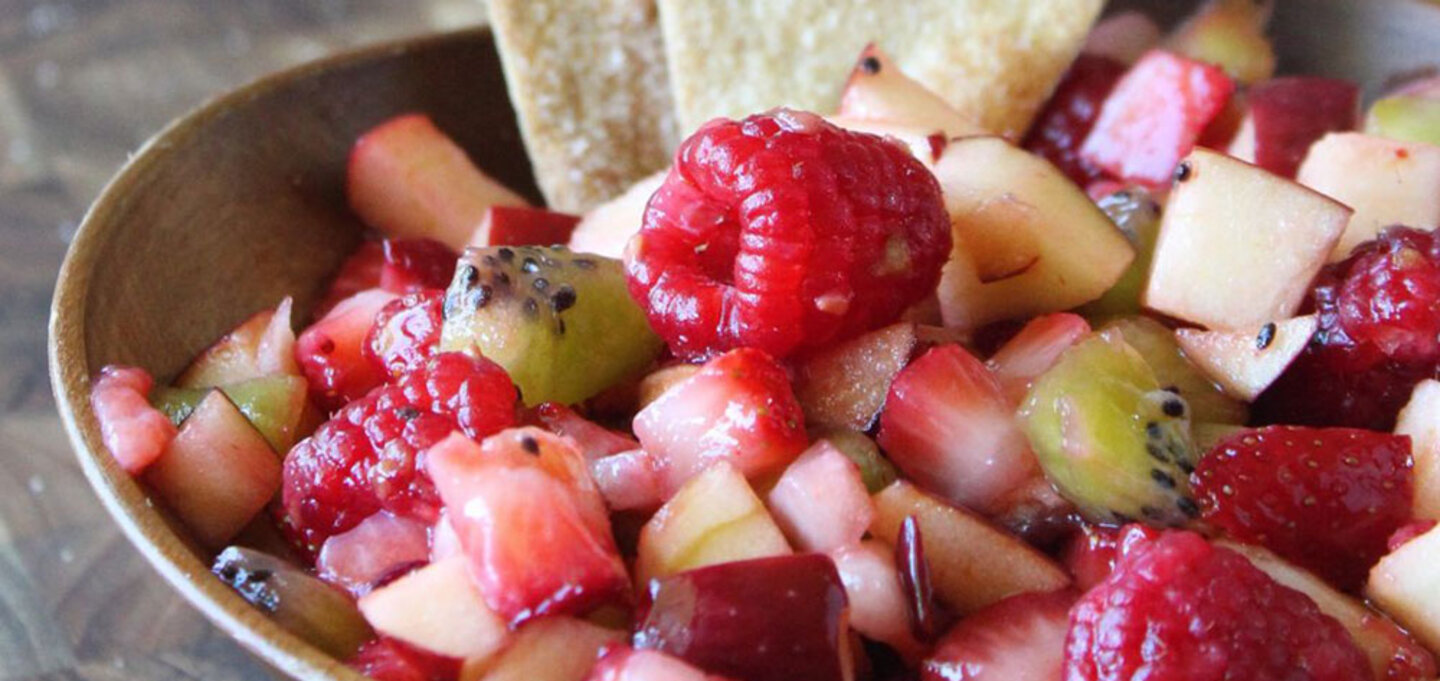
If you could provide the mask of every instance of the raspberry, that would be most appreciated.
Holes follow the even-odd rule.
[[[1103,178],[1106,174],[1079,155],[1079,148],[1095,124],[1105,99],[1128,69],[1125,64],[1106,56],[1082,54],[1074,61],[1022,143],[1023,147],[1047,159],[1079,185],[1083,187]]]
[[[1260,544],[1330,580],[1342,589],[1355,590],[1362,586],[1372,565],[1386,553],[1386,539],[1411,518],[1413,488],[1410,446],[1408,437],[1361,430],[1274,426],[1233,435],[1218,442],[1200,462],[1192,478],[1204,519],[1240,541]]]
[[[443,322],[444,289],[424,289],[390,302],[378,313],[365,341],[365,355],[378,364],[389,376],[396,377],[422,364],[434,354],[439,343]]]
[[[1367,243],[1351,257],[1348,276],[1340,283],[1338,294],[1326,293],[1324,299],[1334,298],[1340,328],[1355,342],[1372,344],[1388,359],[1403,362],[1425,362],[1433,365],[1440,357],[1440,242],[1433,233],[1404,228],[1391,228],[1376,240]]]
[[[841,130],[812,114],[781,109],[737,121],[713,120],[680,146],[674,167],[645,210],[642,229],[627,249],[626,266],[631,294],[646,311],[651,324],[678,356],[705,359],[737,347],[755,347],[777,357],[850,337],[896,320],[904,309],[933,292],[951,248],[950,228],[936,179],[900,145],[872,135]]]
[[[1135,546],[1119,560],[1114,573],[1081,598],[1071,612],[1066,649],[1066,681],[1141,679],[1156,681],[1352,681],[1371,678],[1368,661],[1339,622],[1321,613],[1315,603],[1303,594],[1280,585],[1235,552],[1212,546],[1197,534],[1173,530],[1152,541]]]
[[[423,452],[456,429],[477,440],[516,424],[517,392],[502,368],[488,360],[457,353],[444,353],[346,406],[290,451],[284,462],[282,496],[285,527],[305,550],[313,554],[327,537],[349,529],[381,509],[433,523],[440,508],[440,500],[424,469]]]

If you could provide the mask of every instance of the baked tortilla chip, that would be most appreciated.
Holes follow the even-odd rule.
[[[622,192],[634,182],[668,166],[678,135],[654,0],[491,0],[489,10],[510,92],[539,185],[552,209],[579,213]]]
[[[1018,139],[1077,53],[1103,5],[1103,0],[908,0],[899,3],[858,0],[659,0],[671,81],[683,130],[691,130],[715,116],[737,117],[783,105],[826,113],[834,111],[855,56],[871,41],[893,56],[903,71],[990,130]]]

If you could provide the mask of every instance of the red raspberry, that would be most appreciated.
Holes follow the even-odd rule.
[[[846,338],[894,321],[906,307],[932,293],[951,248],[950,226],[934,176],[900,145],[876,136],[842,130],[809,113],[779,109],[740,121],[712,120],[680,146],[674,168],[646,207],[642,229],[627,248],[626,265],[631,294],[646,309],[650,322],[677,355],[692,359],[708,358],[737,347],[755,347],[777,357]]]
[[[517,391],[502,368],[488,360],[457,353],[442,353],[388,384],[345,406],[311,436],[293,447],[284,461],[282,496],[285,526],[308,552],[314,553],[328,536],[347,530],[381,509],[433,523],[442,504],[424,468],[424,451],[456,429],[477,440],[516,424]]]
[[[459,675],[460,661],[437,655],[411,647],[395,639],[379,638],[364,645],[346,664],[374,681],[454,681]]]
[[[1082,54],[1074,61],[1023,141],[1023,147],[1047,159],[1079,185],[1083,187],[1105,177],[1105,173],[1080,156],[1079,149],[1097,120],[1103,103],[1128,68],[1125,64],[1106,56]]]
[[[1371,678],[1369,662],[1340,624],[1326,615],[1306,595],[1280,585],[1235,552],[1212,546],[1197,534],[1173,530],[1152,541],[1134,547],[1120,559],[1113,574],[1081,598],[1071,612],[1066,649],[1066,681],[1117,681],[1127,679],[1162,681],[1352,681]]]
[[[447,287],[456,267],[458,255],[447,246],[431,239],[386,239],[383,243],[384,265],[380,274],[380,287],[393,293],[406,294],[433,288],[443,289]]]
[[[1350,258],[1349,271],[1334,297],[1341,329],[1355,342],[1372,344],[1388,359],[1404,362],[1420,361],[1433,365],[1440,357],[1440,241],[1433,232],[1393,227],[1377,239],[1367,243]]]
[[[365,341],[365,352],[367,357],[378,364],[389,376],[396,377],[422,364],[436,352],[440,338],[443,322],[444,289],[424,289],[390,302],[378,313]]]

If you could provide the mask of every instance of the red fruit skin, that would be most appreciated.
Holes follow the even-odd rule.
[[[384,260],[380,278],[380,287],[390,292],[402,295],[433,289],[445,289],[454,273],[459,255],[442,243],[429,239],[384,239],[382,243]]]
[[[680,358],[704,359],[738,347],[753,347],[778,357],[852,337],[895,321],[906,308],[933,292],[951,247],[950,225],[935,177],[899,144],[876,136],[843,130],[810,113],[779,109],[739,121],[713,120],[680,145],[673,168],[646,208],[641,232],[630,241],[625,260],[631,294],[646,312],[652,325]]]
[[[1329,132],[1354,130],[1359,122],[1359,88],[1351,81],[1309,76],[1276,78],[1253,86],[1248,92],[1249,115],[1255,127],[1255,164],[1283,177],[1293,178],[1312,144]]]
[[[397,377],[419,366],[436,353],[443,326],[444,289],[428,288],[391,301],[379,311],[365,341],[364,350],[367,358],[378,365],[390,377]]]
[[[1234,83],[1220,68],[1161,50],[1153,50],[1141,58],[1119,82],[1105,101],[1098,118],[1080,149],[1080,157],[1102,171],[1128,182],[1159,186],[1169,182],[1179,161],[1189,154],[1204,128],[1222,109],[1234,90]]]
[[[1392,534],[1387,541],[1387,553],[1393,552],[1411,540],[1435,528],[1438,522],[1434,520],[1416,520],[1403,526]]]
[[[1012,596],[964,618],[943,636],[921,667],[922,681],[1011,681],[1061,679],[1069,611],[1077,596],[1071,590],[1048,592],[1032,592]]]
[[[359,246],[341,265],[325,294],[317,305],[314,314],[317,319],[323,317],[339,302],[367,289],[379,288],[381,284],[381,273],[385,263],[384,249],[380,241],[362,241]]]
[[[1022,142],[1024,148],[1045,158],[1082,187],[1102,179],[1106,175],[1080,155],[1079,148],[1090,132],[1099,116],[1104,101],[1127,70],[1127,65],[1107,56],[1081,53],[1074,61]]]
[[[1114,574],[1084,595],[1071,611],[1065,654],[1065,681],[1117,681],[1125,678],[1152,681],[1356,681],[1371,678],[1368,660],[1337,621],[1321,613],[1313,601],[1301,593],[1280,585],[1235,552],[1213,546],[1194,532],[1172,531],[1136,547],[1118,562]]]
[[[296,362],[309,385],[312,401],[327,412],[333,412],[353,400],[358,399],[385,381],[386,376],[379,365],[367,356],[367,339],[378,312],[394,298],[393,294],[377,289],[368,289],[342,301],[297,337],[294,349]]]
[[[407,645],[394,639],[379,638],[364,645],[346,665],[375,681],[455,681],[459,675],[461,661],[436,655]]]
[[[567,244],[580,220],[579,216],[539,208],[516,206],[495,206],[489,208],[482,225],[487,228],[484,246],[518,246],[531,245],[546,246]]]
[[[584,418],[567,406],[559,403],[547,402],[537,406],[535,410],[535,417],[546,429],[558,435],[569,438],[576,444],[581,454],[587,462],[593,462],[606,456],[639,449],[639,443],[627,435],[610,430]]]
[[[1105,527],[1085,524],[1065,548],[1062,557],[1064,564],[1074,578],[1077,587],[1083,591],[1088,590],[1105,580],[1113,571],[1118,560],[1126,555],[1137,546],[1160,537],[1160,531],[1144,525],[1134,524],[1121,528]]]
[[[1204,520],[1240,541],[1259,544],[1329,580],[1343,590],[1357,591],[1364,584],[1370,568],[1386,553],[1386,539],[1411,519],[1413,492],[1412,464],[1409,437],[1361,430],[1272,426],[1229,436],[1217,443],[1201,461],[1192,477]]]
[[[144,369],[115,365],[103,367],[91,390],[91,404],[99,424],[104,444],[124,470],[132,475],[137,475],[157,459],[177,434],[177,428],[165,415],[151,406],[147,396],[154,381]]]

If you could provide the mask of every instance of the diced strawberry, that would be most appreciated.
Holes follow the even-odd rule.
[[[991,357],[987,365],[994,374],[1007,398],[1015,405],[1019,405],[1035,379],[1053,366],[1063,352],[1091,331],[1090,325],[1081,316],[1071,313],[1056,313],[1033,319]]]
[[[362,291],[379,287],[381,274],[384,264],[384,252],[380,241],[366,240],[343,262],[322,299],[316,306],[315,314],[316,318],[323,317],[340,302]]]
[[[427,467],[467,556],[473,576],[487,603],[513,626],[540,614],[581,612],[624,595],[629,579],[609,530],[608,515],[579,454],[564,440],[538,429],[524,428],[501,432],[479,444],[455,434],[428,450]]]
[[[606,650],[585,681],[726,681],[725,677],[709,675],[674,656],[655,650],[635,650],[625,646],[614,646]]]
[[[668,498],[666,478],[658,461],[644,449],[635,449],[592,460],[590,467],[591,474],[607,505],[614,510],[652,510],[660,506]]]
[[[1037,473],[1038,465],[1015,418],[1015,408],[992,373],[981,362],[958,345],[937,346],[910,364],[895,380],[881,416],[878,443],[896,465],[912,480],[960,505],[982,511],[995,511],[997,502]]]
[[[603,457],[637,449],[640,444],[628,436],[608,429],[586,419],[568,407],[560,403],[546,402],[535,408],[536,417],[546,428],[555,434],[572,439],[587,462],[593,462]]]
[[[1063,590],[1045,593],[1034,592],[1012,596],[963,619],[944,636],[922,666],[922,680],[927,681],[1048,681],[1062,678],[1066,637],[1069,627],[1069,611],[1076,598],[1073,592]]]
[[[641,445],[659,464],[669,493],[679,488],[685,481],[720,459],[730,461],[749,478],[778,472],[804,450],[808,444],[802,413],[784,369],[762,351],[741,347],[707,362],[699,372],[677,385],[637,414],[632,425]]]
[[[1190,152],[1203,129],[1221,111],[1234,89],[1234,83],[1220,68],[1161,50],[1154,50],[1143,56],[1120,81],[1105,101],[1098,119],[1081,147],[1080,156],[1100,169],[1126,181],[1158,186],[1170,180],[1180,160]]]
[[[1104,580],[1113,572],[1116,562],[1138,543],[1155,539],[1160,532],[1145,525],[1133,524],[1118,529],[1085,524],[1080,533],[1075,535],[1065,549],[1062,557],[1066,567],[1074,578],[1076,586],[1084,592]]]
[[[443,289],[448,286],[456,268],[458,254],[446,245],[431,239],[387,239],[382,242],[383,257],[384,261],[380,273],[380,287],[389,292],[402,295],[433,289]]]
[[[348,666],[375,681],[455,681],[459,676],[460,661],[447,658],[416,649],[393,639],[379,638],[363,646],[357,654],[347,662]]]
[[[568,243],[573,232],[580,221],[579,216],[534,207],[494,205],[488,209],[479,227],[472,236],[469,245],[473,247],[535,245],[539,246],[564,245]],[[637,219],[636,228],[640,225]]]
[[[124,470],[133,475],[138,474],[158,458],[177,433],[177,428],[166,416],[151,405],[147,396],[154,382],[145,370],[133,367],[111,365],[104,368],[92,387],[91,404],[99,423],[103,442]]]
[[[350,401],[361,397],[384,382],[385,375],[381,367],[365,355],[365,341],[380,310],[397,296],[383,290],[369,289],[344,300],[299,335],[295,347],[296,359],[311,388],[312,398],[324,409],[334,411]]]
[[[458,534],[449,520],[448,515],[443,509],[430,533],[431,539],[429,560],[433,563],[441,561],[451,556],[459,554],[463,551]]]
[[[807,450],[788,467],[768,494],[767,503],[776,521],[795,547],[803,551],[828,552],[859,542],[868,529],[874,514],[874,506],[858,468],[848,457],[827,440],[821,440]]]
[[[1022,144],[1025,148],[1047,159],[1079,185],[1084,186],[1102,178],[1103,174],[1079,155],[1079,148],[1095,124],[1104,102],[1126,71],[1126,64],[1110,57],[1094,54],[1081,54],[1071,65],[1043,110],[1037,116]]]
[[[838,549],[830,554],[845,588],[850,605],[850,624],[858,632],[868,638],[885,643],[909,659],[918,659],[925,648],[912,634],[911,617],[906,595],[902,588],[893,553],[888,546],[877,540],[867,541]]]
[[[362,521],[348,531],[329,537],[322,546],[316,562],[316,571],[321,578],[345,589],[357,597],[363,596],[379,583],[403,570],[429,561],[429,528],[419,521],[382,511]]]

